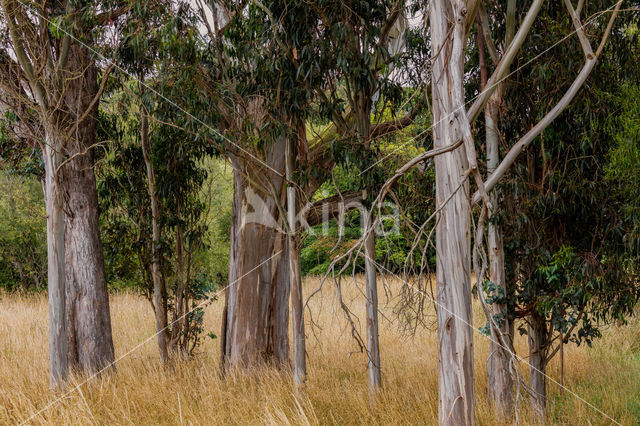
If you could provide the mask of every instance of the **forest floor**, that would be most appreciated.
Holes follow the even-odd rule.
[[[223,380],[219,374],[219,341],[205,336],[196,356],[165,369],[160,364],[154,334],[154,321],[150,305],[143,297],[128,292],[111,295],[111,308],[116,355],[119,359],[116,374],[107,374],[92,380],[77,375],[66,391],[55,394],[49,391],[47,303],[45,295],[18,295],[0,294],[0,424],[227,424],[265,423],[286,424],[434,424],[437,420],[437,344],[432,304],[426,303],[428,327],[418,328],[413,336],[403,332],[396,319],[398,284],[392,282],[389,296],[380,291],[380,309],[383,315],[380,326],[383,390],[372,400],[367,392],[366,355],[359,351],[338,303],[333,284],[326,283],[323,292],[311,299],[310,306],[316,328],[307,323],[308,381],[305,396],[295,396],[289,375],[268,370],[234,374]],[[624,425],[640,424],[640,320],[636,315],[627,326],[609,326],[592,348],[565,346],[564,391],[556,384],[549,382],[549,414],[547,422],[551,424],[610,424],[612,419]],[[475,333],[476,406],[477,424],[497,424],[487,402],[485,364],[489,350],[488,338]],[[360,278],[357,289],[352,281],[343,281],[344,301],[361,319],[365,316]],[[205,310],[205,333],[218,332],[224,302],[221,298]],[[519,403],[521,424],[530,424],[527,399]],[[560,380],[559,356],[549,365],[548,374],[556,381]],[[485,325],[479,305],[475,301],[475,328]],[[518,336],[516,343],[518,354],[526,356],[526,339]],[[319,280],[311,278],[304,283],[307,294],[317,287]],[[526,357],[521,365],[527,370]]]

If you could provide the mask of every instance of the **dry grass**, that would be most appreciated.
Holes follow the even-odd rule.
[[[288,375],[266,370],[220,379],[218,367],[219,342],[207,338],[196,357],[165,370],[160,366],[154,338],[117,362],[117,373],[91,380],[67,394],[53,394],[48,390],[47,308],[45,296],[0,295],[0,423],[93,424],[217,424],[221,423],[334,424],[434,424],[437,419],[437,356],[435,330],[420,329],[412,338],[400,332],[397,324],[391,323],[393,302],[380,308],[388,319],[381,323],[381,341],[384,390],[371,402],[367,391],[365,355],[358,352],[342,314],[338,310],[332,286],[326,285],[325,290],[311,302],[314,319],[322,329],[308,335],[308,384],[305,397],[295,397]],[[622,424],[638,424],[640,420],[640,321],[634,318],[628,326],[609,328],[592,349],[570,347],[566,348],[565,385]],[[122,356],[154,333],[152,313],[146,300],[132,294],[117,294],[111,300],[116,356]],[[550,404],[549,423],[572,424],[610,424],[609,420],[567,392],[560,394],[558,385],[549,384]],[[496,424],[485,397],[484,363],[488,354],[488,340],[476,333],[475,356],[478,424]],[[218,331],[223,301],[219,301],[207,309],[206,331]],[[347,301],[359,315],[363,313],[362,298],[352,284],[347,287]],[[521,401],[521,420],[528,423],[527,402]],[[554,360],[548,372],[553,377],[558,378],[558,361]],[[524,338],[517,341],[518,353],[525,354]],[[307,291],[315,287],[317,280],[306,281]],[[483,324],[480,312],[476,309],[476,324]],[[36,416],[32,417],[59,397],[63,397]],[[75,383],[82,383],[86,378],[74,377]]]

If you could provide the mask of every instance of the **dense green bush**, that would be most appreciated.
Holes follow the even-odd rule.
[[[348,214],[345,223],[342,238],[338,239],[339,233],[338,225],[335,220],[331,221],[324,231],[322,225],[313,227],[313,233],[308,233],[303,241],[301,252],[301,267],[303,275],[323,275],[328,271],[332,261],[349,250],[357,241],[361,237],[360,212],[356,210]],[[409,253],[412,241],[408,240],[401,232],[391,232],[393,225],[390,220],[385,220],[385,234],[376,236],[376,262],[384,267],[384,272],[397,274],[401,273]],[[354,271],[358,273],[364,272],[364,259],[361,255],[355,263],[355,270],[352,264],[346,272],[350,274]],[[415,264],[420,265],[419,252],[413,252]],[[336,264],[335,272],[339,271],[344,264],[344,260]],[[430,251],[427,258],[428,262],[434,262],[433,258],[435,254]]]
[[[26,289],[30,290],[43,289],[46,285],[46,218],[42,190],[39,182],[33,177],[22,177],[0,171],[0,288],[8,290]]]

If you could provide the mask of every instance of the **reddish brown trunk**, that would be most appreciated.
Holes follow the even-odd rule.
[[[65,260],[66,330],[68,338],[67,358],[70,367],[94,374],[114,361],[114,354],[107,287],[102,245],[99,228],[98,201],[94,171],[93,145],[96,139],[96,122],[98,103],[91,105],[98,90],[96,69],[86,48],[74,44],[71,48],[69,68],[72,75],[82,75],[70,80],[65,99],[73,130],[67,143],[67,154],[70,159],[63,169],[63,185],[66,199]],[[79,117],[86,117],[80,122]]]
[[[532,414],[544,423],[546,411],[546,377],[547,353],[549,336],[547,330],[547,325],[545,319],[537,314],[529,315],[529,328],[528,332],[530,376],[529,377],[529,386],[532,392],[530,399]]]

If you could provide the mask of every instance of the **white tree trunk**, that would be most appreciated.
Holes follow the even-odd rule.
[[[367,320],[366,324],[367,332],[367,343],[369,388],[371,393],[375,393],[381,386],[381,373],[379,343],[378,320],[378,306],[377,285],[375,261],[375,233],[370,224],[365,224],[365,230],[366,234],[364,243],[365,255],[366,297],[366,304]],[[369,218],[366,214],[364,218]]]
[[[500,418],[505,419],[511,414],[513,403],[512,398],[513,382],[509,367],[512,334],[506,306],[495,304],[491,306],[492,315],[503,314],[499,330],[491,329],[490,356],[487,364],[488,394]],[[489,269],[491,282],[505,294],[507,290],[505,272],[503,243],[501,229],[492,219],[488,226]],[[485,110],[486,141],[487,151],[487,165],[488,173],[491,174],[499,164],[499,135],[497,126],[498,120],[498,111],[502,90],[498,88],[487,104]],[[492,204],[496,210],[499,204],[499,194],[494,190],[489,195]],[[508,348],[504,348],[502,344],[503,339],[509,344]],[[502,334],[502,339],[498,334]]]
[[[57,181],[57,170],[61,162],[60,146],[56,142],[51,132],[47,132],[46,145],[44,150],[45,182],[45,198],[47,217],[47,250],[48,274],[49,326],[50,383],[52,387],[59,387],[68,374],[67,353],[67,340],[65,316],[65,217],[63,207],[63,201]]]
[[[440,211],[436,227],[437,282],[439,361],[439,423],[449,425],[466,425],[474,423],[473,333],[471,305],[470,260],[470,223],[469,184],[466,180],[468,165],[465,148],[462,146],[435,158],[436,178],[436,204]],[[430,27],[433,52],[439,52],[434,60],[432,71],[433,128],[434,148],[438,149],[454,144],[462,138],[459,116],[464,116],[463,75],[464,49],[466,36],[465,23],[466,8],[464,2],[443,0],[436,0],[430,4]]]
[[[286,162],[287,192],[287,207],[289,230],[288,236],[289,256],[289,280],[291,292],[293,340],[293,361],[294,383],[298,386],[304,385],[306,378],[306,349],[304,319],[304,313],[302,289],[299,244],[296,223],[297,219],[296,196],[296,189],[292,182],[294,166],[295,165],[293,143],[292,139],[287,137]]]

